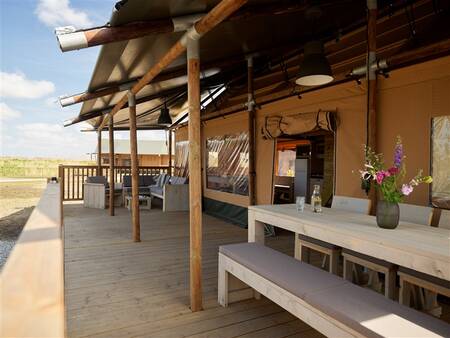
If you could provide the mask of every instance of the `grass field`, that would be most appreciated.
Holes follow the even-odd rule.
[[[58,164],[75,165],[89,165],[96,164],[92,161],[81,161],[57,159],[46,159],[36,158],[32,159],[8,157],[0,157],[0,177],[9,177],[32,178],[45,178],[58,176]]]
[[[33,209],[37,203],[46,184],[46,179],[22,180],[7,180],[0,178],[0,269],[4,264],[8,255]]]

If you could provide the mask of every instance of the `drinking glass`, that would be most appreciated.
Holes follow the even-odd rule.
[[[298,212],[302,212],[304,211],[305,203],[305,197],[303,196],[297,196],[296,199],[296,207]]]

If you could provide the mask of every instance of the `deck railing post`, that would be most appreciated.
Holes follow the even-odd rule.
[[[140,242],[140,225],[139,202],[139,166],[138,161],[137,138],[136,111],[136,103],[134,94],[129,90],[128,95],[129,115],[130,133],[131,170],[132,182],[132,197],[131,212],[132,216],[133,238],[133,242]],[[110,118],[111,120],[112,116],[111,114]]]
[[[109,120],[109,182],[110,180],[109,185],[110,186],[109,193],[109,210],[110,216],[114,216],[115,212],[114,208],[115,188],[115,184],[114,165],[115,167],[114,158],[114,127],[113,116],[111,116]]]
[[[97,132],[97,149],[98,147],[97,156],[97,176],[102,176],[102,171],[101,160],[102,152],[101,148],[102,146],[102,142],[101,138],[102,136],[102,132],[100,128]]]

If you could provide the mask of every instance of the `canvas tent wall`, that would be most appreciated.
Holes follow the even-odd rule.
[[[393,147],[397,134],[402,136],[407,157],[408,175],[412,177],[417,169],[422,168],[425,175],[430,173],[430,154],[431,121],[432,117],[450,115],[450,56],[392,71],[388,79],[380,77],[377,103],[379,116],[378,135],[378,148],[389,160],[393,155]],[[366,98],[364,84],[359,85],[355,82],[349,82],[302,95],[301,100],[295,96],[265,105],[257,111],[256,164],[256,199],[258,204],[272,204],[272,183],[274,163],[275,141],[264,139],[260,131],[267,116],[279,115],[322,110],[336,111],[339,121],[336,133],[336,172],[335,193],[339,195],[358,197],[364,197],[357,172],[364,162],[363,146],[366,141]],[[205,155],[205,143],[207,138],[226,134],[246,131],[247,113],[243,111],[238,113],[204,122],[202,131],[203,139],[203,155]],[[206,187],[204,173],[203,192],[205,198],[245,208],[248,204],[248,197],[219,191],[212,191]],[[417,188],[415,193],[405,199],[407,203],[426,205],[430,203],[429,187],[424,185]],[[187,139],[186,127],[176,130],[176,142]]]

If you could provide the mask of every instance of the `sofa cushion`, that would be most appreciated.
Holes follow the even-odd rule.
[[[106,186],[108,184],[107,180],[105,176],[91,176],[86,178],[86,183],[103,184]]]
[[[152,176],[148,175],[141,175],[139,178],[139,186],[149,186],[154,184],[155,182]]]
[[[155,182],[155,186],[160,187],[162,187],[164,185],[165,181],[166,174],[165,173],[161,173],[163,174],[158,175]]]
[[[154,187],[150,187],[150,192],[153,194],[160,195],[158,196],[163,196],[163,189],[162,187],[152,186]]]
[[[131,180],[131,175],[124,175],[122,180],[124,188],[125,187],[131,187],[132,182],[131,184],[132,178]]]

